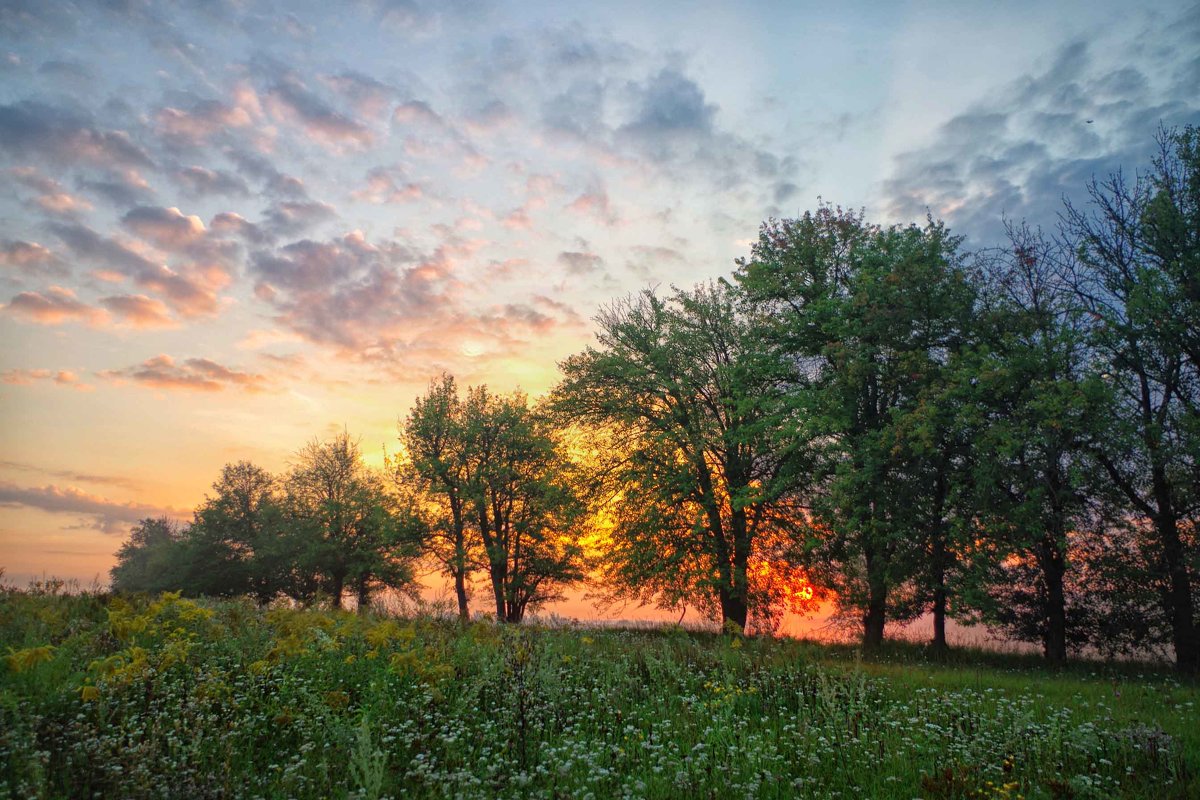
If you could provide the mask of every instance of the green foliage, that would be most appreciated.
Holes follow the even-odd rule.
[[[426,542],[426,551],[455,582],[460,617],[467,618],[467,582],[472,571],[483,567],[490,583],[497,620],[519,622],[528,611],[560,597],[564,587],[581,582],[585,575],[579,523],[583,511],[561,442],[548,416],[531,406],[524,394],[496,395],[483,386],[469,388],[465,400],[460,399],[453,377],[442,375],[414,405],[401,432],[404,449],[396,466],[397,484],[416,486],[424,502],[421,506],[431,533]]]
[[[819,487],[807,547],[808,562],[836,592],[840,608],[862,613],[868,643],[881,642],[885,617],[910,618],[922,611],[920,586],[913,581],[929,552],[917,531],[925,530],[943,538],[948,512],[944,488],[952,444],[934,404],[959,352],[967,344],[975,291],[960,263],[959,241],[938,224],[885,228],[867,224],[860,215],[825,206],[798,219],[766,222],[749,260],[740,262],[737,277],[750,302],[771,313],[763,336],[783,363],[793,366],[786,415],[802,425]]]
[[[778,619],[794,576],[769,569],[788,547],[798,519],[800,461],[787,457],[791,441],[788,425],[773,412],[780,401],[776,364],[759,348],[752,317],[728,283],[718,283],[660,298],[651,290],[612,305],[599,315],[598,345],[561,363],[563,378],[550,400],[557,415],[579,437],[576,446],[589,474],[590,497],[607,535],[600,557],[610,596],[673,608],[692,605],[723,623],[769,629]]]
[[[984,292],[977,315],[974,346],[959,365],[952,392],[961,429],[972,440],[974,452],[965,465],[963,502],[974,510],[963,553],[969,567],[960,609],[964,618],[984,620],[1014,639],[1041,643],[1051,661],[1064,661],[1069,646],[1113,643],[1098,641],[1095,612],[1113,604],[1113,595],[1080,588],[1083,562],[1074,563],[1109,524],[1103,479],[1088,455],[1088,445],[1107,425],[1112,400],[1107,382],[1091,372],[1083,305],[1075,291],[1071,272],[1059,247],[1023,225],[1009,227],[1010,248],[984,255]]]
[[[313,441],[298,453],[295,468],[282,480],[246,461],[227,465],[189,527],[181,529],[168,520],[143,520],[118,552],[112,574],[113,590],[125,592],[154,592],[177,589],[190,596],[250,596],[264,604],[282,595],[309,604],[323,591],[340,607],[346,588],[353,589],[359,607],[365,610],[372,593],[383,587],[406,589],[413,583],[412,563],[418,552],[422,528],[409,507],[387,491],[383,480],[364,466],[356,443],[345,433],[327,442]]]
[[[687,632],[551,629],[356,615],[332,610],[263,609],[238,601],[188,601],[175,595],[136,600],[0,591],[0,651],[51,645],[50,658],[18,673],[0,665],[0,797],[220,797],[307,798],[396,797],[792,797],[1185,798],[1200,790],[1200,733],[1194,724],[1198,689],[1140,667],[1109,671],[1085,664],[1053,676],[1016,657],[991,657],[992,665],[960,652],[952,665],[927,663],[916,649],[887,648],[878,661],[863,661],[850,651],[785,640],[749,639]]]
[[[1120,495],[1131,525],[1144,529],[1147,550],[1130,563],[1150,566],[1145,572],[1160,600],[1180,669],[1200,672],[1200,606],[1195,599],[1199,560],[1195,527],[1200,514],[1200,362],[1197,358],[1197,265],[1200,261],[1200,190],[1200,132],[1190,127],[1181,132],[1163,132],[1160,137],[1161,152],[1151,172],[1130,183],[1119,173],[1089,185],[1090,203],[1086,209],[1067,206],[1063,232],[1077,259],[1078,292],[1088,312],[1093,371],[1111,384],[1115,400],[1108,425],[1089,448]]]

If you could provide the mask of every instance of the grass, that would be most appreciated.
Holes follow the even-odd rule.
[[[1200,689],[1144,667],[1079,664],[1052,674],[1031,658],[956,652],[940,663],[913,644],[889,647],[876,660],[862,661],[853,649],[786,640],[748,639],[670,629],[647,631],[459,625],[431,618],[403,619],[286,609],[262,610],[244,602],[193,602],[173,596],[128,599],[36,589],[0,592],[0,650],[8,654],[0,674],[0,797],[354,797],[722,798],[726,797],[1027,798],[1200,797]]]

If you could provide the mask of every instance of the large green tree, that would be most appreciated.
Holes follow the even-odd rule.
[[[133,527],[128,538],[119,549],[116,555],[116,563],[109,573],[113,590],[120,592],[142,592],[155,593],[179,588],[180,575],[180,557],[182,553],[184,533],[177,523],[166,517],[143,519]]]
[[[964,432],[973,442],[973,455],[962,483],[975,527],[968,532],[971,572],[966,601],[971,613],[1016,639],[1039,641],[1048,660],[1059,664],[1067,658],[1068,644],[1083,645],[1091,631],[1084,619],[1095,605],[1072,588],[1071,563],[1082,537],[1093,536],[1105,520],[1101,481],[1087,453],[1087,445],[1107,424],[1108,393],[1106,383],[1090,372],[1083,308],[1073,290],[1073,277],[1056,244],[1023,225],[1009,227],[1010,247],[985,254],[985,287],[978,309],[974,349],[962,361],[951,391]]]
[[[404,588],[412,583],[412,563],[416,555],[420,529],[409,509],[399,507],[388,492],[381,476],[368,469],[362,460],[358,443],[346,432],[325,441],[314,440],[300,450],[284,483],[286,507],[290,522],[306,534],[307,544],[299,555],[301,572],[312,576],[307,583],[317,580],[331,598],[335,607],[341,607],[347,588],[353,591],[360,610],[366,610],[371,594],[378,588]]]
[[[1196,599],[1197,565],[1196,521],[1200,510],[1200,364],[1197,360],[1200,247],[1200,132],[1191,127],[1181,132],[1163,132],[1161,153],[1150,172],[1130,182],[1121,172],[1089,184],[1090,202],[1086,207],[1067,206],[1063,220],[1064,237],[1078,259],[1076,289],[1089,314],[1095,372],[1112,385],[1116,401],[1109,429],[1095,439],[1092,451],[1124,500],[1132,524],[1145,527],[1151,547],[1154,581],[1169,627],[1178,667],[1185,672],[1200,671],[1200,641]]]
[[[930,558],[947,558],[944,538],[949,529],[943,477],[950,464],[949,440],[941,433],[931,434],[926,407],[933,387],[946,380],[950,365],[969,337],[975,290],[960,262],[959,240],[932,219],[926,226],[881,227],[866,223],[861,215],[826,206],[795,220],[771,220],[763,226],[750,258],[739,263],[737,279],[749,300],[771,315],[772,323],[763,330],[762,340],[792,372],[787,414],[802,427],[819,485],[807,548],[811,564],[836,591],[838,604],[845,612],[861,614],[865,646],[881,644],[887,618],[913,618],[924,608],[928,578],[944,580],[945,570],[925,570]]]
[[[464,409],[454,378],[448,374],[432,381],[426,394],[416,399],[403,425],[401,433],[402,451],[394,467],[398,485],[418,488],[429,530],[426,548],[439,567],[453,582],[459,615],[462,620],[469,619],[469,584],[471,572],[480,563],[479,546],[471,534],[468,517],[472,482],[472,461],[468,459]]]
[[[554,389],[552,403],[560,418],[582,431],[592,480],[592,496],[610,530],[601,562],[613,596],[675,609],[690,604],[741,631],[751,622],[765,627],[778,618],[785,590],[787,544],[802,515],[789,447],[786,423],[776,415],[779,383],[774,364],[761,349],[751,317],[728,284],[720,282],[662,297],[650,290],[613,304],[598,316],[597,345],[562,362],[563,381]]]
[[[465,483],[466,510],[482,543],[498,621],[519,623],[527,611],[562,596],[562,589],[579,582],[585,577],[584,552],[579,543],[580,504],[575,488],[568,479],[567,461],[547,416],[531,406],[522,392],[498,395],[483,386],[469,388],[462,410],[462,421],[458,429],[465,458]]]
[[[268,472],[246,460],[225,465],[209,496],[196,511],[193,523],[188,533],[182,558],[185,562],[186,575],[183,582],[190,591],[201,594],[226,596],[249,594],[264,603],[274,598],[284,587],[282,578],[286,573],[287,548],[282,540],[290,535],[284,521],[279,489],[275,478]]]

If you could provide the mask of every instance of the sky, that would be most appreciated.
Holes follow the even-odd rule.
[[[412,400],[443,370],[468,383],[541,394],[556,381],[556,362],[592,341],[594,315],[605,303],[648,287],[684,286],[730,274],[766,218],[796,216],[824,201],[864,210],[871,221],[902,224],[940,217],[973,248],[997,244],[1005,217],[1053,229],[1064,196],[1083,200],[1088,179],[1149,164],[1157,128],[1200,123],[1200,4],[1176,2],[599,3],[384,0],[345,2],[0,0],[0,566],[12,584],[47,575],[102,583],[132,522],[163,513],[187,520],[226,462],[246,459],[280,472],[300,445],[344,429],[359,437],[369,462],[380,465]]]

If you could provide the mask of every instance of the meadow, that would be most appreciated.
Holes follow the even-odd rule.
[[[1200,688],[1145,666],[1076,663],[1052,673],[1028,657],[957,651],[940,661],[918,646],[895,645],[865,662],[854,648],[668,629],[618,630],[457,623],[430,616],[407,618],[257,606],[248,602],[62,593],[54,583],[0,594],[0,798],[36,797],[339,798],[428,797],[687,798],[1181,798],[1200,797]]]

